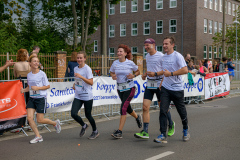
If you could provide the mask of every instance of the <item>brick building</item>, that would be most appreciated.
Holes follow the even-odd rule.
[[[189,53],[198,59],[206,58],[210,59],[221,57],[221,48],[218,46],[212,46],[213,41],[212,38],[216,32],[222,31],[223,11],[223,0],[133,0],[131,1],[122,1],[117,5],[108,4],[108,11],[109,15],[107,20],[108,38],[108,54],[113,57],[117,52],[117,48],[119,44],[125,44],[132,48],[132,53],[141,53],[146,54],[143,43],[146,38],[151,38],[155,39],[157,48],[158,51],[162,51],[162,42],[164,37],[169,36],[174,36],[176,39],[175,49],[184,55]],[[232,24],[233,20],[236,15],[235,11],[237,10],[240,4],[240,0],[226,0],[225,3],[226,13],[225,20],[226,24]],[[101,50],[101,39],[100,34],[101,28],[99,26],[96,32],[91,37],[91,42],[94,42],[94,54],[100,54]]]

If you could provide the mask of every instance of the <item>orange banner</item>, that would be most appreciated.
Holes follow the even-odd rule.
[[[5,82],[1,82],[0,85],[0,122],[3,121],[15,119],[25,117],[26,115],[26,106],[24,98],[24,94],[20,92],[20,91],[22,87],[22,82],[19,80],[15,81]]]

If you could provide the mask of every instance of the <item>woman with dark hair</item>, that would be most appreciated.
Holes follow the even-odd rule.
[[[204,59],[206,60],[203,60],[203,66],[207,68],[208,70],[208,59]]]
[[[118,60],[115,60],[112,65],[110,69],[110,74],[112,78],[112,79],[117,81],[117,90],[120,98],[122,102],[120,111],[121,115],[120,122],[118,130],[115,130],[111,136],[118,139],[123,137],[122,136],[122,132],[126,119],[126,113],[128,113],[135,118],[138,126],[140,129],[142,126],[142,124],[140,115],[137,115],[135,111],[131,108],[130,102],[134,96],[135,92],[135,87],[134,83],[133,78],[139,75],[141,73],[138,69],[138,67],[134,62],[130,60],[132,57],[131,51],[129,47],[127,45],[121,44],[118,48],[117,57],[118,55]],[[135,74],[132,74],[134,70]]]
[[[66,72],[65,77],[74,77],[74,69],[77,65],[78,67],[77,58],[77,52],[73,52],[71,56],[71,60],[68,62],[68,64]],[[74,78],[70,79],[68,80],[70,81],[74,81]]]

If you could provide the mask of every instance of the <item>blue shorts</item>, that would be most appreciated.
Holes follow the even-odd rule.
[[[233,76],[234,78],[235,73],[234,75],[234,71],[229,71],[229,76]]]

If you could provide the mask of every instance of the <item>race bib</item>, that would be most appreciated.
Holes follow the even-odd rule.
[[[82,80],[80,79],[75,79],[75,86],[80,87],[82,87]]]
[[[158,87],[157,82],[159,81],[151,80],[148,79],[147,82],[147,88],[150,89],[157,89]]]
[[[30,97],[33,97],[40,96],[40,91],[39,90],[35,91],[31,89],[29,91]]]
[[[120,83],[122,84],[118,84],[119,90],[121,92],[125,91],[130,90],[129,83]]]

